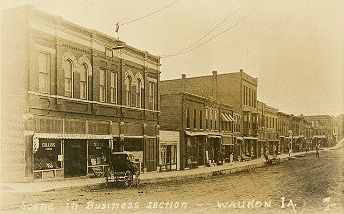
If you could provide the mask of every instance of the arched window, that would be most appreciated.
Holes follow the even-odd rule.
[[[143,84],[141,79],[139,77],[137,80],[137,93],[136,91],[137,101],[136,103],[137,107],[138,107],[142,108],[143,106]]]
[[[86,64],[82,64],[80,71],[80,98],[83,99],[87,99],[87,81],[88,73],[88,69]]]
[[[118,75],[117,72],[111,72],[111,76],[110,79],[111,77],[110,84],[110,90],[111,102],[113,103],[117,103],[117,97],[118,91],[117,93],[117,88],[118,82],[117,84],[118,79]]]
[[[125,82],[126,86],[126,105],[128,106],[132,106],[132,77],[128,75],[126,78]]]
[[[71,61],[69,59],[65,61],[65,82],[64,80],[65,86],[65,93],[64,93],[66,97],[72,97],[73,95],[73,83],[72,85],[73,77],[73,65]]]

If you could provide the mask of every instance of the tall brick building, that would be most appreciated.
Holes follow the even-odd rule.
[[[233,115],[236,120],[234,135],[234,141],[238,147],[236,156],[240,158],[244,156],[254,156],[252,151],[256,148],[257,136],[257,88],[258,82],[257,78],[253,78],[242,70],[240,72],[220,74],[213,70],[213,74],[208,76],[192,77],[187,78],[184,74],[181,79],[177,79],[161,81],[160,86],[161,84],[160,91],[161,95],[167,94],[184,92],[200,96],[210,97],[226,105],[233,107]]]
[[[1,161],[2,179],[10,181],[30,181],[34,179],[85,176],[92,172],[93,167],[105,169],[107,164],[106,156],[109,152],[119,150],[133,151],[143,163],[143,168],[148,171],[156,170],[158,160],[159,110],[158,93],[160,73],[160,58],[145,51],[139,50],[111,37],[94,30],[87,29],[69,22],[60,17],[49,15],[30,6],[25,6],[2,12],[2,37],[1,105]]]

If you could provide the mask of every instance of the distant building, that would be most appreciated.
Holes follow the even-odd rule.
[[[338,129],[338,139],[337,139],[338,141],[343,139],[344,137],[344,114],[339,114],[341,115],[338,115],[335,119]]]
[[[235,123],[233,116],[233,111],[230,106],[222,104],[218,101],[214,99],[181,92],[179,93],[160,94],[161,110],[161,117],[160,124],[162,130],[179,131],[180,133],[180,165],[181,169],[189,168],[193,168],[204,165],[223,163],[223,159],[229,161],[231,153],[234,153],[233,132],[233,126]]]
[[[158,92],[160,73],[160,58],[130,46],[110,36],[71,23],[57,16],[53,16],[28,6],[3,11],[1,20],[2,34],[1,48],[2,52],[1,91],[1,124],[2,128],[1,139],[1,164],[3,181],[30,181],[34,179],[60,178],[91,175],[94,168],[105,170],[107,166],[106,156],[109,152],[122,150],[131,151],[142,161],[144,170],[156,171],[158,163],[158,121],[159,117]]]
[[[338,138],[338,127],[337,125],[334,117],[329,115],[313,115],[311,116],[305,116],[305,119],[311,123],[313,130],[313,140],[315,143],[325,147],[332,146],[337,142]]]
[[[257,103],[258,107],[258,144],[262,151],[259,151],[258,157],[259,155],[259,158],[262,153],[267,153],[272,155],[281,151],[281,145],[278,136],[278,109],[270,106],[262,102],[258,101]]]
[[[236,124],[234,132],[234,141],[239,151],[238,157],[243,159],[243,156],[251,156],[248,158],[254,158],[254,151],[256,147],[257,137],[257,91],[258,79],[252,77],[240,69],[240,72],[220,74],[217,74],[217,71],[213,71],[213,74],[208,76],[192,77],[186,78],[186,75],[182,75],[182,79],[177,79],[161,81],[160,91],[161,95],[184,92],[200,96],[211,97],[223,104],[232,106],[234,113],[234,119],[236,119]]]
[[[280,143],[280,152],[283,153],[288,153],[288,152],[290,149],[291,136],[292,134],[290,128],[289,130],[291,119],[291,115],[283,112],[278,111],[280,112],[277,113],[278,119],[277,126],[277,130]]]

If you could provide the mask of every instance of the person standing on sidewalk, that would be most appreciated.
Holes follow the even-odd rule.
[[[320,158],[319,153],[319,146],[317,146],[316,149],[316,157],[319,158]]]

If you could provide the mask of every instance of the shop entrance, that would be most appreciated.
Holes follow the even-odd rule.
[[[86,176],[87,172],[87,144],[86,140],[65,140],[64,143],[64,171],[65,177],[69,177]]]

